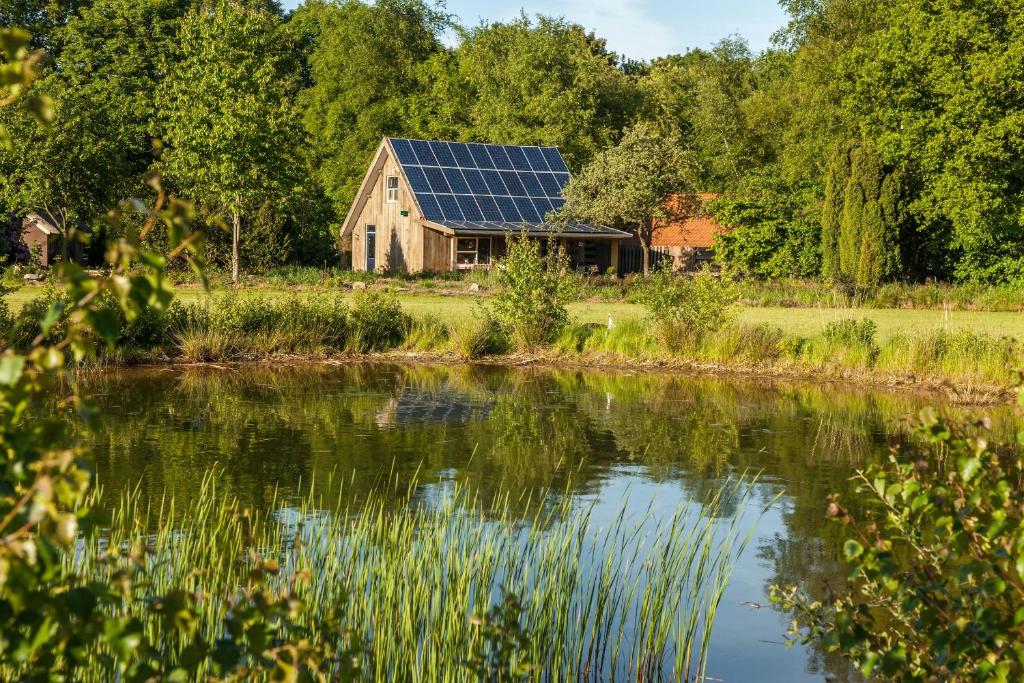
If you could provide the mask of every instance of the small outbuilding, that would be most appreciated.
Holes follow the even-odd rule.
[[[666,210],[672,218],[657,223],[651,232],[651,265],[655,266],[669,260],[675,272],[697,272],[713,262],[715,237],[726,229],[709,216],[704,207],[705,203],[718,198],[717,194],[705,193],[697,195],[674,195],[665,202]],[[643,266],[639,239],[634,238],[622,244],[620,259],[623,273],[639,272]]]
[[[74,233],[90,233],[91,231],[87,225],[76,221],[67,226],[69,235],[65,235],[64,223],[50,212],[41,208],[30,210],[21,220],[21,238],[27,247],[32,258],[38,260],[40,266],[50,266],[59,259],[64,250],[63,240],[68,239],[67,250],[68,258],[73,261],[81,261],[82,245]]]
[[[351,239],[352,265],[356,271],[440,272],[488,268],[505,252],[506,235],[525,233],[531,237],[556,239],[579,270],[602,271],[618,267],[618,243],[630,234],[606,226],[579,223],[555,224],[550,215],[563,206],[562,192],[571,175],[557,148],[385,138],[380,144],[341,229],[342,244]]]

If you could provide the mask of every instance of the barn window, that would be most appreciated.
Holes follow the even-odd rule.
[[[479,266],[489,266],[491,259],[491,243],[490,238],[458,238],[456,244],[456,264],[459,269],[469,269]]]
[[[386,202],[390,204],[393,203],[397,203],[399,198],[399,181],[398,176],[386,176]]]

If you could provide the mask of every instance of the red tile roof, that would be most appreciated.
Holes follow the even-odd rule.
[[[657,247],[709,248],[713,246],[715,236],[725,229],[701,211],[699,206],[697,212],[687,212],[687,200],[679,194],[668,199],[667,206],[672,213],[696,213],[697,215],[670,221],[655,226],[652,235],[651,245]],[[702,202],[717,198],[718,194],[704,193],[696,196]]]

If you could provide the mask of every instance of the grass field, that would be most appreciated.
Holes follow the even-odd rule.
[[[740,312],[740,322],[765,323],[779,326],[788,334],[810,336],[820,331],[831,321],[847,318],[870,318],[876,322],[880,339],[886,339],[898,333],[914,335],[940,330],[956,331],[965,329],[976,333],[1024,339],[1024,313],[1008,312],[950,311],[918,309],[820,308],[743,307]],[[455,296],[399,294],[403,309],[414,315],[435,314],[447,321],[459,321],[471,317],[480,305],[486,303],[486,297],[469,295]],[[606,323],[610,315],[617,322],[641,318],[645,313],[640,305],[618,302],[584,302],[571,305],[571,315],[583,323]],[[6,296],[14,312],[43,291],[40,287],[24,287]],[[179,289],[178,298],[183,302],[198,301],[210,296],[221,296],[219,292],[208,294],[197,288]],[[296,290],[262,288],[243,291],[250,295],[281,297],[289,295]],[[297,290],[301,296],[305,290]]]

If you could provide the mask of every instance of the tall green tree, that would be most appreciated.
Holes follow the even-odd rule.
[[[160,132],[167,147],[160,164],[170,181],[213,211],[231,215],[231,266],[233,282],[239,277],[242,224],[244,218],[251,218],[268,202],[283,207],[298,184],[303,161],[298,151],[305,141],[294,99],[297,89],[297,64],[280,28],[280,17],[266,5],[246,0],[211,0],[190,11],[181,22],[178,53],[158,95]]]
[[[56,115],[51,126],[40,128],[28,107],[12,107],[7,111],[15,145],[10,154],[0,156],[6,182],[0,182],[0,197],[18,214],[33,206],[47,207],[52,215],[95,223],[118,198],[143,191],[143,175],[152,162],[151,130],[155,113],[154,93],[165,72],[167,60],[176,39],[178,21],[189,5],[189,0],[97,0],[68,17],[47,36],[48,43],[59,43],[60,49],[51,55],[43,77],[36,82],[33,90],[50,98]]]
[[[598,154],[593,161],[572,177],[564,192],[566,202],[561,212],[561,219],[569,221],[589,221],[634,229],[641,243],[644,275],[649,274],[651,237],[656,220],[669,217],[667,202],[671,195],[691,192],[689,180],[692,174],[689,155],[685,153],[678,138],[664,136],[647,123],[639,123],[628,129],[619,144]]]
[[[298,10],[289,22],[301,26],[311,48],[306,63],[308,86],[301,95],[304,125],[310,136],[312,162],[325,191],[343,215],[354,197],[373,151],[383,136],[407,134],[410,102],[420,88],[419,69],[430,57],[443,49],[439,36],[448,25],[447,17],[424,0],[381,0],[371,3],[360,0],[341,0],[337,3],[312,0]]]
[[[823,274],[833,282],[847,282],[868,290],[903,273],[901,245],[907,238],[909,218],[908,195],[904,172],[900,169],[885,168],[878,152],[869,143],[851,142],[841,146],[834,155],[829,170],[821,219]]]
[[[749,124],[744,102],[754,94],[755,82],[754,59],[746,42],[737,36],[720,40],[709,50],[692,50],[683,55],[675,55],[654,60],[646,74],[640,78],[639,85],[645,97],[644,117],[664,133],[678,136],[692,153],[700,176],[694,179],[704,191],[722,191],[735,188],[743,178],[765,162],[760,152],[768,148],[756,143],[754,133]]]
[[[887,165],[907,164],[921,180],[921,195],[915,207],[925,225],[950,225],[953,240],[946,248],[963,253],[954,272],[958,278],[991,281],[1024,281],[1024,39],[1024,6],[1017,0],[898,0],[879,5],[880,27],[850,53],[848,69],[853,76],[846,104],[850,116],[856,119],[865,135],[874,141]]]
[[[455,52],[453,65],[457,70],[452,91],[460,96],[465,119],[463,138],[505,144],[539,144],[559,147],[571,167],[579,167],[617,140],[640,106],[639,92],[620,67],[618,56],[607,48],[605,41],[576,24],[544,16],[532,19],[522,14],[517,20],[480,26],[460,32],[460,43]]]

